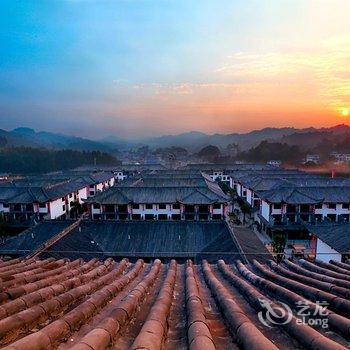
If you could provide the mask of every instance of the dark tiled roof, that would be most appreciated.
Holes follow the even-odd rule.
[[[316,225],[307,225],[307,229],[314,234],[324,242],[331,247],[337,251],[341,253],[350,253],[350,224],[346,223],[321,223]]]
[[[28,229],[16,236],[7,239],[4,243],[0,244],[0,255],[5,254],[26,255],[34,251],[39,248],[42,244],[60,232],[67,227],[72,224],[72,221],[52,220],[48,221],[44,221],[37,225],[33,227]]]
[[[218,202],[227,202],[227,197],[220,189],[216,184],[215,193],[213,188],[172,187],[113,187],[106,190],[87,200],[87,202],[94,202],[104,204],[127,204],[132,202],[137,203],[170,203],[181,202],[189,204],[208,204]],[[192,202],[185,198],[191,198],[200,198],[200,202]]]
[[[232,229],[238,242],[242,249],[248,261],[252,262],[254,259],[265,264],[269,259],[273,259],[271,254],[257,236],[251,229],[244,227],[233,227]]]
[[[53,200],[64,196],[77,190],[85,187],[87,185],[76,181],[69,182],[61,183],[48,187],[44,187],[24,186],[19,187],[15,186],[12,191],[12,196],[8,188],[4,188],[0,187],[0,197],[3,197],[3,202],[8,203],[24,203],[41,202],[45,202],[49,200]]]
[[[180,169],[192,169],[205,171],[205,170],[209,171],[222,170],[230,171],[251,170],[249,171],[256,170],[262,170],[277,169],[270,165],[264,164],[252,164],[248,163],[240,164],[227,164],[205,163],[200,163],[196,164],[195,163],[191,164],[188,164],[182,168]]]
[[[349,203],[350,199],[350,187],[342,186],[330,186],[322,187],[318,186],[310,187],[300,187],[292,185],[291,187],[280,187],[267,191],[263,191],[257,192],[260,197],[267,201],[271,203],[278,203],[303,204],[311,204],[324,202],[327,203]]]
[[[282,265],[263,265],[256,263],[250,267],[237,262],[235,268],[221,261],[211,265],[204,261],[195,266],[190,260],[185,264],[179,264],[174,260],[167,264],[157,259],[147,265],[141,259],[132,264],[125,259],[117,263],[111,259],[101,262],[94,259],[87,262],[80,260],[38,260],[30,259],[25,261],[13,260],[0,263],[0,274],[2,281],[0,295],[0,345],[10,349],[22,350],[35,349],[64,348],[91,350],[112,348],[125,349],[190,349],[197,350],[232,349],[287,350],[305,348],[331,350],[345,350],[349,345],[349,291],[336,285],[343,280],[333,278],[331,283],[323,283],[328,275],[312,272],[312,267],[303,267],[287,262]],[[300,309],[298,302],[309,306],[308,311],[317,313],[317,302],[320,297],[330,302],[322,317],[328,321],[328,328],[298,324],[296,316]],[[281,306],[278,302],[287,304],[291,310],[284,309],[286,318],[269,326],[264,316],[267,310],[263,305],[270,305],[271,312],[281,315]],[[347,281],[348,273],[337,273]],[[332,274],[331,265],[324,269]],[[265,324],[260,321],[262,315]]]
[[[80,225],[61,237],[43,253],[45,257],[67,258],[81,257],[86,258],[116,256],[143,257],[191,257],[196,259],[200,256],[205,256],[211,259],[225,254],[230,260],[242,257],[232,239],[226,223],[222,221],[155,221],[151,222],[141,221],[83,221]],[[36,251],[44,243],[72,224],[71,220],[64,221],[56,220],[43,222],[6,241],[0,248],[0,254],[25,255]]]
[[[46,252],[44,256],[63,257],[71,258],[80,256],[85,258],[86,253],[90,257],[124,256],[135,257],[191,257],[196,259],[200,256],[205,256],[211,259],[216,258],[222,254],[227,255],[228,259],[241,258],[231,236],[225,222],[185,221],[156,221],[152,222],[138,221],[123,222],[109,221],[84,221],[81,226],[63,237]],[[80,254],[80,250],[86,252]]]
[[[130,186],[141,187],[207,187],[206,183],[203,177],[201,176],[193,178],[193,177],[180,178],[178,177],[158,177],[153,176],[152,178],[148,177],[144,177],[137,179],[132,179],[123,181],[118,184],[118,187],[126,187]]]
[[[45,175],[33,178],[29,177],[8,183],[4,186],[0,185],[0,200],[7,203],[21,203],[44,202],[62,197],[68,194],[93,184],[105,182],[114,176],[110,173],[95,173],[82,176],[80,175],[76,176],[72,174],[57,174]]]
[[[280,187],[286,187],[290,186],[299,187],[339,187],[341,186],[346,187],[350,187],[350,180],[345,178],[336,178],[316,177],[306,174],[295,176],[296,175],[288,176],[276,174],[270,174],[269,176],[265,175],[247,175],[239,179],[242,184],[246,187],[252,189],[256,191],[267,190]]]

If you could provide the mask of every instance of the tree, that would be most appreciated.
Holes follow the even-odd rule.
[[[243,223],[245,223],[245,221],[246,215],[251,213],[251,208],[246,202],[242,202],[240,205],[241,212],[243,213]]]
[[[4,216],[3,213],[0,213],[0,243],[1,243],[5,240],[6,228],[6,221]]]
[[[272,241],[272,245],[274,253],[276,253],[276,259],[278,263],[282,261],[284,253],[285,245],[286,247],[287,238],[285,234],[281,233],[275,233],[273,236]]]
[[[197,156],[204,159],[211,161],[215,160],[221,156],[221,153],[219,148],[215,146],[211,145],[210,145],[203,148],[198,152]]]
[[[219,181],[218,180],[218,184],[222,191],[226,194],[228,194],[230,192],[230,188],[225,182]]]
[[[226,148],[226,152],[232,157],[236,157],[239,152],[240,152],[240,148],[238,144],[236,143],[230,143],[232,144],[228,144]]]
[[[285,143],[273,142],[269,142],[265,140],[261,142],[258,146],[254,147],[249,150],[245,152],[240,153],[238,156],[239,159],[243,159],[248,161],[259,162],[266,162],[272,159],[278,159],[282,161],[296,161],[298,162],[305,157],[305,152],[300,149],[301,148],[295,145],[291,146]]]
[[[5,137],[1,136],[0,137],[0,147],[5,147],[7,144],[7,139]]]
[[[62,170],[74,168],[83,165],[93,165],[96,161],[96,164],[113,165],[121,164],[115,157],[110,154],[98,151],[77,151],[69,149],[65,150],[50,150],[43,148],[12,147],[10,148],[0,148],[0,172],[6,172],[28,174],[40,173],[58,170]]]
[[[81,204],[77,201],[76,201],[71,204],[70,215],[75,218],[84,213],[84,208],[82,204]]]

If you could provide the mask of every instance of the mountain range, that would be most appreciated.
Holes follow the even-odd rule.
[[[193,131],[176,135],[167,135],[145,139],[133,140],[126,140],[112,136],[96,141],[84,138],[56,133],[41,131],[37,132],[30,128],[24,127],[20,127],[10,131],[0,129],[0,147],[17,147],[21,146],[30,147],[42,147],[56,149],[97,150],[115,153],[115,152],[147,145],[152,149],[175,146],[185,148],[191,152],[196,152],[203,147],[209,145],[213,145],[223,149],[232,144],[236,144],[242,150],[246,150],[257,145],[263,140],[286,143],[290,145],[297,145],[307,148],[313,147],[325,141],[329,143],[335,142],[350,136],[350,126],[342,124],[328,128],[312,128],[314,127],[299,129],[290,127],[278,128],[266,128],[245,133],[217,134],[206,134],[201,132]]]

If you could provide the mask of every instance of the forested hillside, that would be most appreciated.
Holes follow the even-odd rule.
[[[110,154],[97,151],[86,151],[64,150],[50,150],[43,148],[17,147],[13,148],[0,148],[0,172],[20,173],[23,174],[47,172],[58,170],[62,170],[74,168],[83,165],[103,165],[115,165],[120,164],[120,161]]]

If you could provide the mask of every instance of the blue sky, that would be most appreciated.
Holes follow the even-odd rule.
[[[125,137],[135,137],[195,130],[210,132],[225,132],[244,131],[265,126],[279,126],[288,125],[305,126],[317,123],[328,125],[340,121],[344,110],[349,109],[350,93],[349,51],[350,23],[348,17],[350,2],[346,0],[295,0],[217,1],[87,0],[10,0],[1,0],[0,5],[0,128],[10,129],[19,126],[30,126],[36,129],[62,132],[95,138],[112,134]]]

